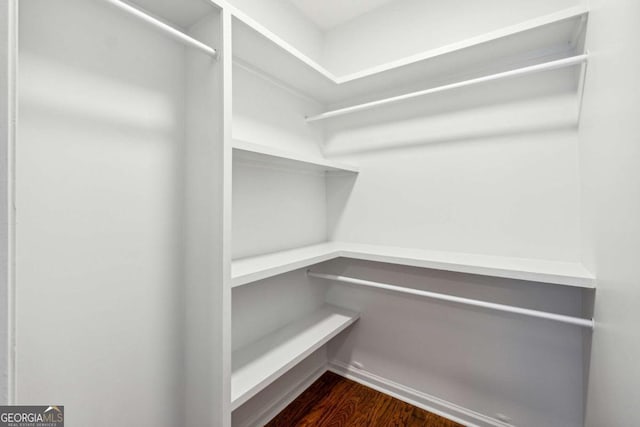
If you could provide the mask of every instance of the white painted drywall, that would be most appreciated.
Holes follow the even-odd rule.
[[[19,140],[16,156],[16,170],[17,404],[64,404],[69,426],[113,426],[114,416],[133,424],[172,427],[183,424],[183,332],[184,302],[182,272],[182,188],[184,125],[185,47],[102,2],[34,0],[20,2]]]
[[[283,151],[311,155],[320,156],[323,139],[323,134],[320,128],[308,125],[304,119],[306,115],[316,114],[323,111],[323,107],[316,102],[289,90],[273,80],[265,79],[264,75],[246,69],[238,65],[233,66],[233,138],[239,140],[267,146]]]
[[[132,0],[127,3],[130,3],[135,7],[169,22],[174,26],[186,31],[190,27],[202,19],[202,17],[210,13],[212,4],[218,3],[216,1],[188,0],[181,0],[177,2],[174,0]]]
[[[329,359],[355,367],[401,385],[495,419],[500,414],[507,416],[514,425],[525,427],[546,426],[581,427],[583,406],[582,329],[573,326],[515,315],[511,315],[388,292],[335,284],[330,288],[327,298],[329,303],[359,311],[362,318],[347,332],[329,343]],[[351,260],[335,260],[312,269],[380,282],[524,307],[579,316],[582,308],[582,290],[569,287],[413,268]]]
[[[280,251],[324,242],[327,238],[327,205],[325,177],[323,172],[309,172],[279,169],[267,164],[254,164],[235,161],[233,167],[233,259]]]
[[[324,0],[321,2],[314,0],[287,0],[296,6],[300,11],[317,25],[321,30],[325,31],[358,17],[385,4],[396,0],[352,0],[348,2],[341,0]]]
[[[288,1],[282,0],[228,0],[229,4],[246,14],[286,41],[309,57],[317,61],[321,58],[323,50],[324,34],[317,26],[296,7]]]
[[[550,13],[572,6],[584,5],[585,0],[492,0],[479,2],[474,0],[427,1],[423,0],[397,0],[330,30],[325,34],[324,51],[321,63],[335,74],[340,75],[350,73],[415,54],[428,49],[438,47]]]
[[[575,93],[564,92],[539,98],[529,97],[502,100],[493,95],[518,92],[518,85],[528,86],[533,83],[526,79],[480,90],[434,97],[412,106],[407,105],[366,113],[363,117],[332,121],[327,128],[326,152],[329,156],[338,155],[340,160],[359,165],[361,172],[353,183],[329,177],[329,235],[332,240],[440,250],[556,260],[575,261],[579,260],[579,194],[577,136],[575,131],[577,104]],[[477,105],[464,105],[468,99],[478,100]]]
[[[9,400],[9,368],[10,334],[9,329],[11,324],[9,320],[10,312],[9,298],[10,274],[10,219],[9,210],[11,205],[10,198],[12,193],[10,189],[12,164],[10,158],[12,139],[12,131],[13,101],[11,85],[13,85],[14,72],[12,68],[14,64],[13,33],[14,27],[10,24],[11,2],[1,2],[0,7],[0,101],[0,154],[0,404],[7,404]]]
[[[640,71],[640,58],[638,54],[640,3],[634,0],[592,0],[587,43],[591,56],[586,82],[583,113],[580,131],[581,172],[583,185],[582,199],[585,218],[583,229],[584,261],[596,272],[598,283],[595,305],[596,328],[594,332],[588,391],[586,425],[590,427],[611,426],[630,426],[640,424],[640,415],[637,409],[637,393],[640,376],[640,369],[637,362],[640,357],[640,278],[640,221],[640,169],[637,162],[640,157],[640,91],[637,82]]]

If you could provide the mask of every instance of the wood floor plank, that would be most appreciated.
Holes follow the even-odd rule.
[[[340,376],[325,374],[300,395],[295,401],[296,405],[290,405],[268,424],[269,427],[289,427],[293,426],[302,427],[310,427],[320,426],[323,419],[330,417],[333,412],[339,409],[334,403],[335,395],[345,395],[350,393],[350,390],[354,385],[348,382],[344,382]]]
[[[270,427],[464,427],[459,424],[411,405],[342,377],[332,372],[326,372],[313,384],[265,426]]]
[[[350,422],[353,427],[368,427],[373,425],[376,418],[376,414],[380,409],[380,401],[383,400],[379,392],[376,391],[367,387],[357,387],[355,391],[358,397],[359,410]]]
[[[330,394],[318,404],[313,412],[311,417],[307,417],[309,422],[308,426],[326,427],[335,426],[343,426],[346,421],[352,416],[356,408],[356,404],[352,396],[355,385],[350,383],[339,380]],[[340,404],[336,404],[336,397],[341,396],[340,400]]]
[[[324,407],[331,404],[330,400],[325,406],[324,401],[340,383],[340,377],[323,375],[301,394],[296,400],[297,405],[290,405],[284,410],[269,425],[272,427],[303,426],[308,424],[304,421],[306,417],[313,420],[315,413],[322,413],[325,409]]]

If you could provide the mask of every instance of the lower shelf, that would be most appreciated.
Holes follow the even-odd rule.
[[[254,396],[298,363],[325,344],[339,333],[356,321],[359,317],[358,313],[332,306],[326,305],[314,313],[264,337],[258,341],[234,352],[233,357],[233,369],[231,381],[231,393],[232,409],[234,410]]]

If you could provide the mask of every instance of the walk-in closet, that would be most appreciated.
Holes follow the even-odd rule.
[[[0,404],[63,408],[67,427],[100,426],[182,427],[331,426],[624,427],[640,425],[634,397],[640,384],[640,314],[640,119],[640,50],[640,2],[628,0],[4,0],[0,4],[0,152],[1,168],[0,251]]]

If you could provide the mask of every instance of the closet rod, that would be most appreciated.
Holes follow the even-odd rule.
[[[399,102],[431,94],[497,80],[551,70],[572,66],[586,62],[588,58],[587,54],[579,55],[512,70],[454,83],[419,91],[352,106],[330,111],[313,116],[305,117],[307,122],[317,121],[370,109],[380,106]]]
[[[124,2],[119,0],[102,0],[116,7],[165,32],[174,38],[188,45],[196,48],[214,57],[217,57],[217,51],[209,46],[193,38],[171,26]]]
[[[546,319],[580,326],[590,328],[594,328],[594,323],[592,319],[587,319],[528,309],[507,305],[488,302],[438,293],[413,289],[404,287],[337,275],[318,273],[307,270],[307,275],[311,277],[347,283],[356,285],[381,289],[439,300],[479,307],[500,311],[519,314],[527,316]]]

